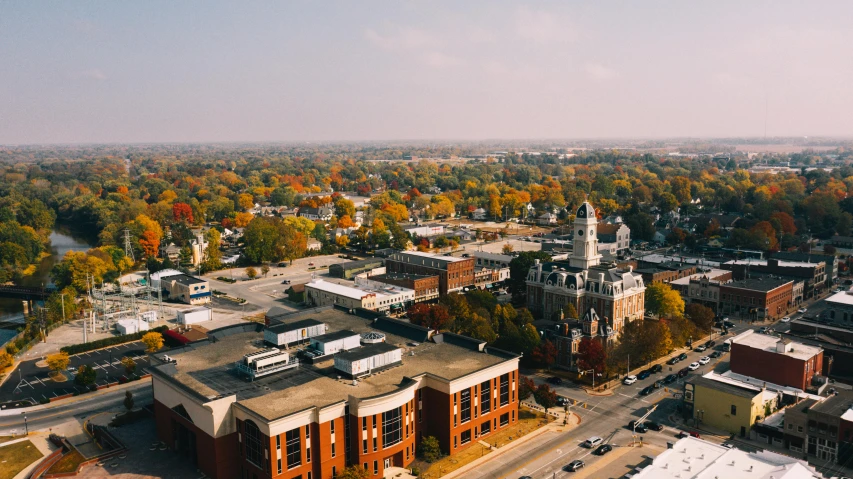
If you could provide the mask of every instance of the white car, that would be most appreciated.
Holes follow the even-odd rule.
[[[700,367],[700,364],[697,362],[692,362],[688,367],[689,370],[694,371]]]
[[[798,308],[798,313],[805,313],[807,312],[807,308],[800,308],[799,310]]]
[[[631,375],[626,377],[623,379],[623,384],[628,385],[634,384],[637,380],[637,378],[635,375]]]
[[[699,364],[704,365],[708,364],[710,361],[711,360],[710,357],[706,356],[704,357],[702,357],[698,360]]]
[[[589,448],[591,449],[603,443],[603,439],[602,438],[597,436],[594,436],[589,438],[580,445],[583,447]]]
[[[791,318],[787,316],[786,316],[781,319],[782,324],[783,323],[787,323],[791,321]]]

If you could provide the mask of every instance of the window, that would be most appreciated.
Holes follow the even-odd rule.
[[[793,424],[789,423],[787,426],[789,427],[786,427],[790,430],[794,429],[793,428]]]
[[[378,475],[378,461],[376,460],[375,459],[373,464],[374,468],[374,475]]]
[[[306,462],[309,463],[311,462],[311,450],[310,448],[306,448]]]
[[[469,443],[471,440],[471,432],[472,431],[468,430],[467,431],[463,431],[460,435],[460,441],[462,445]]]
[[[470,389],[466,389],[460,392],[460,401],[461,423],[465,423],[471,420],[471,406]]]
[[[277,460],[277,468],[278,474],[281,474],[282,472],[282,462],[280,458],[278,459]]]
[[[505,374],[500,376],[500,402],[501,406],[505,406],[505,405],[509,404],[509,374]]]
[[[491,395],[490,385],[490,381],[486,381],[480,384],[480,398],[481,414],[485,415],[490,412],[491,408],[490,393]]]
[[[500,424],[501,426],[505,426],[509,424],[509,414],[507,413],[500,415]]]
[[[490,421],[486,421],[481,424],[480,429],[480,436],[485,435],[490,433],[491,431],[491,423]]]
[[[362,420],[362,430],[365,431],[367,430],[367,417],[363,417]]]
[[[803,431],[803,427],[801,426],[797,426],[797,431],[800,433],[804,432]]]
[[[330,432],[333,436],[335,433],[335,423],[333,419],[330,423]]]
[[[276,449],[279,450],[281,449],[281,446],[280,435],[276,435]]]
[[[736,405],[731,405],[731,415],[736,417],[737,411]]]
[[[301,465],[301,445],[300,430],[297,428],[286,432],[286,442],[285,440],[286,450],[287,468],[290,469]]]
[[[333,457],[333,459],[336,455],[336,445],[333,441],[333,443],[331,443],[331,457]]]
[[[454,441],[454,446],[452,447],[457,448],[457,436],[454,436],[453,439],[454,439],[453,443]]]
[[[245,425],[246,451],[246,459],[261,469],[262,466],[262,459],[260,431],[254,422],[250,421],[247,421],[243,424]]]
[[[378,442],[377,437],[373,437],[373,450],[375,453],[378,449]]]
[[[368,444],[367,439],[363,439],[363,454],[367,454],[368,452]]]
[[[306,425],[305,428],[305,437],[306,441],[310,439],[310,425]]]

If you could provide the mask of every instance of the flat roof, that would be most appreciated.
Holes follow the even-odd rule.
[[[339,353],[336,356],[348,361],[356,361],[399,349],[399,347],[385,342],[370,344],[354,349]]]
[[[386,279],[393,280],[418,280],[430,278],[437,278],[439,275],[424,275],[409,273],[386,273],[377,275],[369,276],[368,279],[381,282]]]
[[[235,374],[234,365],[245,355],[265,348],[262,332],[252,331],[220,336],[215,343],[204,343],[186,346],[181,350],[173,350],[168,353],[177,363],[155,366],[156,374],[210,400],[236,394],[238,404],[269,421],[313,407],[323,407],[346,401],[351,396],[367,398],[395,391],[406,384],[407,379],[427,373],[451,381],[507,361],[517,360],[518,356],[489,348],[488,352],[475,351],[471,348],[449,343],[422,342],[412,347],[411,340],[379,327],[381,322],[351,314],[328,306],[305,312],[302,318],[297,313],[293,319],[298,321],[309,316],[322,317],[331,330],[348,330],[358,333],[377,331],[386,335],[386,345],[402,348],[404,354],[402,363],[381,373],[362,378],[354,387],[352,381],[339,379],[332,357],[314,364],[300,363],[299,367],[249,381]]]
[[[352,287],[326,281],[322,279],[317,279],[304,286],[333,294],[359,300],[368,295],[375,295],[377,299],[409,292],[414,294],[414,290],[396,285],[389,285],[386,287]]]
[[[743,259],[729,261],[723,264],[743,265],[768,266],[768,259],[763,259],[747,258]],[[816,263],[803,262],[797,261],[788,261],[779,259],[777,263],[779,267],[788,267],[811,268],[815,267]]]
[[[748,452],[736,448],[732,449],[697,438],[689,436],[677,441],[674,445],[654,458],[652,464],[633,475],[634,479],[718,478],[735,479],[811,479],[822,476],[806,462],[788,456],[765,450],[754,452]]]
[[[803,360],[807,360],[822,352],[821,348],[796,342],[788,342],[785,352],[777,352],[777,343],[780,341],[787,341],[774,336],[758,333],[754,333],[734,338],[733,343],[777,354],[784,355],[797,359]]]
[[[404,252],[395,253],[395,255],[407,255],[425,257],[436,260],[439,260],[447,262],[455,262],[462,261],[471,260],[471,258],[465,258],[450,256],[439,255],[431,253],[412,251],[406,251]]]
[[[202,279],[181,273],[180,274],[170,275],[160,279],[162,281],[168,278],[167,282],[175,281],[181,284],[187,285],[198,284],[207,282],[207,280]]]
[[[340,330],[336,331],[311,338],[311,340],[322,343],[334,341],[354,336],[359,336],[359,333],[349,330]]]
[[[853,416],[853,410],[851,410],[851,404],[853,404],[853,392],[845,390],[838,390],[835,394],[830,396],[823,401],[813,406],[810,410],[838,417],[849,417]]]
[[[713,379],[702,376],[694,378],[691,382],[696,386],[703,386],[712,389],[723,391],[729,394],[747,398],[753,398],[762,392],[753,388],[727,382],[713,380]]]
[[[831,303],[847,305],[853,305],[853,292],[849,291],[842,291],[834,294],[825,300],[827,303]]]
[[[670,284],[685,285],[689,285],[690,280],[696,280],[700,279],[704,276],[707,276],[709,280],[714,281],[720,281],[715,279],[726,274],[730,274],[731,271],[714,268],[710,268],[705,271],[696,273],[674,280],[670,281]]]
[[[772,278],[763,277],[759,278],[753,278],[731,281],[721,284],[721,287],[726,287],[764,292],[768,292],[778,288],[788,283],[794,282],[793,280],[785,278]]]
[[[322,322],[314,319],[303,319],[298,321],[288,322],[283,322],[272,325],[266,328],[266,329],[276,333],[280,333],[292,331],[307,327],[309,327],[323,324]]]

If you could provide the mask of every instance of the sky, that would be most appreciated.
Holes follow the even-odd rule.
[[[853,130],[853,2],[711,1],[572,2],[442,1],[277,2],[159,1],[128,2],[3,0],[0,4],[0,144],[85,143],[551,139],[765,136],[800,136],[851,136]]]

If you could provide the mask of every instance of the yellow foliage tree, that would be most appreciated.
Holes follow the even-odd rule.
[[[304,217],[289,216],[282,219],[282,223],[286,226],[290,227],[309,237],[316,227],[316,223],[313,221]]]
[[[67,369],[70,362],[69,354],[65,352],[60,352],[55,354],[49,355],[46,359],[49,369],[55,372],[59,372],[63,371]]]
[[[254,197],[250,194],[244,193],[239,195],[238,200],[238,206],[244,210],[248,210],[254,207]]]
[[[163,347],[164,342],[162,334],[153,331],[145,334],[141,339],[141,340],[146,347],[146,353],[152,353],[157,351]]]
[[[245,212],[240,212],[235,215],[234,222],[234,226],[240,228],[245,228],[254,217],[253,213]]]
[[[340,235],[336,240],[336,244],[341,247],[346,247],[349,243],[349,237],[345,235]]]

